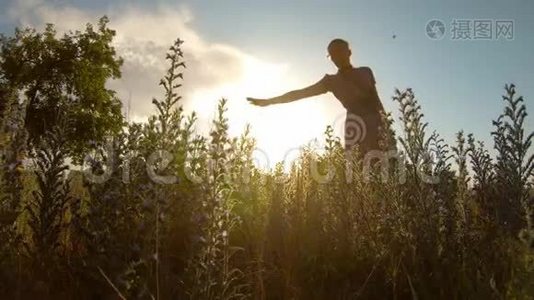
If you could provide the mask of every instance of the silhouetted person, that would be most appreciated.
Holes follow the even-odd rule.
[[[332,75],[327,74],[315,84],[298,90],[291,91],[280,96],[267,99],[247,98],[253,105],[264,106],[275,104],[286,103],[305,98],[314,96],[331,91],[347,110],[347,116],[345,122],[345,149],[349,150],[353,145],[359,145],[360,152],[364,155],[368,150],[378,150],[379,128],[382,124],[381,114],[383,107],[376,90],[374,75],[369,67],[353,67],[350,60],[351,51],[347,42],[341,39],[334,39],[329,44],[327,50],[331,59],[338,69],[337,73]]]

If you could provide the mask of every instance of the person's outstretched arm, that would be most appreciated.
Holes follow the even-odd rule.
[[[305,88],[291,91],[279,96],[271,98],[265,99],[254,98],[248,97],[247,100],[252,104],[259,106],[265,106],[275,104],[287,103],[301,99],[310,97],[322,94],[327,92],[324,82],[324,78],[316,83]]]

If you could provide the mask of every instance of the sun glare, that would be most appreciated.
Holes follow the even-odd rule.
[[[227,115],[230,125],[230,134],[235,135],[242,133],[247,123],[251,125],[251,135],[257,140],[257,149],[255,155],[258,165],[262,167],[272,167],[278,162],[284,162],[287,166],[297,155],[300,147],[307,144],[314,143],[314,139],[322,140],[322,134],[327,124],[327,117],[324,106],[316,99],[308,99],[286,104],[263,107],[256,107],[247,102],[246,97],[267,98],[276,96],[291,90],[303,87],[310,82],[303,82],[290,76],[289,67],[285,65],[269,63],[252,57],[245,57],[243,71],[241,78],[229,80],[226,84],[213,89],[196,92],[194,96],[194,110],[198,112],[204,124],[209,124],[209,120],[213,118],[216,106],[212,99],[228,98],[228,110]],[[210,128],[201,128],[204,132]]]

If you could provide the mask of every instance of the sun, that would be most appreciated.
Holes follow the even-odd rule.
[[[297,157],[299,152],[304,145],[316,145],[323,138],[322,134],[328,124],[328,115],[325,111],[324,103],[317,99],[305,99],[291,103],[261,107],[257,107],[248,103],[245,97],[267,98],[276,96],[292,90],[304,87],[311,82],[303,82],[291,70],[289,65],[269,63],[253,57],[244,57],[242,76],[216,88],[197,92],[194,98],[198,104],[194,109],[205,115],[206,119],[202,123],[209,123],[209,119],[214,116],[216,105],[211,101],[202,101],[202,99],[218,99],[223,97],[228,99],[228,106],[227,117],[229,121],[230,134],[236,136],[241,134],[248,123],[251,127],[251,135],[256,141],[255,161],[258,166],[271,169],[276,163],[281,162],[286,166]]]

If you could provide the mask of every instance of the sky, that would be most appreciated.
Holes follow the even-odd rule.
[[[270,97],[315,83],[326,74],[336,73],[335,66],[327,59],[326,46],[330,40],[339,36],[351,44],[353,66],[370,66],[376,78],[378,91],[385,108],[398,118],[398,105],[391,100],[395,89],[412,88],[421,105],[430,130],[436,130],[448,143],[454,143],[456,132],[462,130],[485,142],[490,151],[493,145],[490,133],[493,129],[492,122],[503,110],[502,96],[505,83],[515,83],[519,94],[524,96],[528,112],[534,110],[534,14],[534,2],[529,0],[501,1],[486,0],[468,1],[316,1],[238,1],[234,0],[218,1],[84,1],[0,0],[0,32],[10,35],[16,26],[31,26],[43,28],[46,23],[55,23],[59,32],[82,28],[86,22],[94,23],[104,14],[111,18],[110,27],[117,30],[115,45],[124,62],[122,79],[108,83],[130,107],[130,120],[141,121],[154,111],[150,100],[163,94],[158,84],[166,69],[165,52],[176,38],[184,39],[186,68],[184,76],[183,105],[187,112],[195,111],[199,114],[198,132],[208,132],[219,98],[228,98],[228,116],[232,135],[238,135],[246,124],[250,124],[258,143],[259,163],[272,166],[276,162],[294,157],[299,147],[310,142],[320,148],[326,126],[332,124],[340,135],[344,113],[342,106],[330,93],[288,104],[266,107],[253,107],[246,102],[246,96],[262,98]],[[471,40],[454,38],[454,19],[471,22],[488,21],[494,26],[490,39],[474,39],[474,32],[470,31]],[[426,32],[427,24],[432,20],[440,20],[446,29],[440,39],[431,39]],[[513,36],[495,38],[497,20],[513,21]],[[526,125],[527,132],[533,131],[534,122],[529,115]]]

